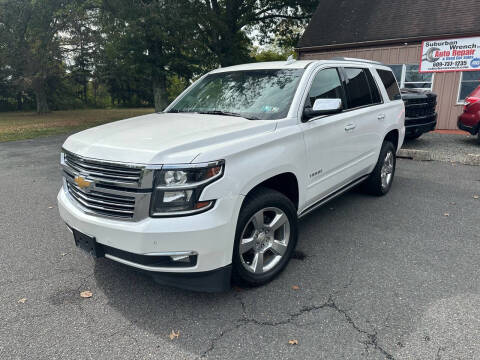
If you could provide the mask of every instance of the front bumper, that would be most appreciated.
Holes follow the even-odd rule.
[[[174,274],[183,274],[180,278],[197,277],[202,273],[208,277],[208,273],[220,269],[227,269],[225,273],[229,274],[228,267],[231,263],[236,224],[240,207],[243,200],[243,196],[233,196],[217,200],[214,208],[204,213],[192,216],[171,218],[149,218],[136,222],[131,222],[105,218],[87,214],[77,207],[74,200],[61,188],[57,198],[60,215],[69,227],[89,236],[94,237],[99,244],[131,254],[127,257],[121,257],[110,254],[106,250],[105,255],[111,259],[150,273],[161,283],[161,273],[168,273],[167,279],[171,282],[175,278]],[[152,256],[174,253],[188,253],[197,254],[195,266],[151,266],[135,261],[135,255]],[[174,280],[173,285],[178,285]]]
[[[406,136],[410,136],[424,133],[435,130],[437,123],[437,113],[434,114],[416,118],[405,118],[405,124]]]
[[[471,135],[475,135],[479,132],[480,128],[480,122],[479,122],[475,125],[471,118],[465,116],[465,114],[463,114],[459,116],[457,123],[457,127],[461,130],[468,131]]]

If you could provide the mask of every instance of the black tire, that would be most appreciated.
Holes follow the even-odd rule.
[[[423,133],[417,133],[415,134],[410,134],[405,136],[405,139],[408,140],[413,140],[417,139],[423,135]]]
[[[382,196],[388,193],[392,185],[394,178],[396,163],[396,150],[393,144],[388,141],[384,141],[375,168],[367,179],[364,184],[364,189],[369,193],[376,196]],[[382,167],[384,166],[388,152],[392,154],[393,167],[391,171],[391,176],[386,186],[385,186],[384,182],[382,185]]]
[[[480,146],[480,129],[477,135],[477,142]]]
[[[240,212],[237,225],[233,252],[232,265],[232,278],[234,283],[244,286],[259,286],[267,283],[274,279],[287,265],[292,255],[296,245],[297,239],[297,214],[295,206],[286,196],[279,192],[268,188],[261,187],[252,191],[246,198]],[[271,269],[260,274],[254,273],[246,269],[243,258],[244,254],[240,255],[240,242],[244,231],[254,215],[260,211],[269,208],[276,208],[281,210],[287,216],[289,223],[289,240],[284,253],[277,264]]]

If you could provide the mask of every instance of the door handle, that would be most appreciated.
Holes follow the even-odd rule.
[[[347,124],[345,127],[345,131],[348,131],[346,132],[354,130],[356,127],[356,125],[352,123],[351,124]]]
[[[386,114],[381,113],[383,114],[379,114],[377,118],[379,119],[377,120],[384,120],[386,116],[384,115]]]

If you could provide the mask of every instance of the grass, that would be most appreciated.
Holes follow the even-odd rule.
[[[137,108],[133,109],[92,109],[82,110],[56,111],[46,114],[40,115],[30,112],[10,112],[0,113],[0,142],[13,141],[18,140],[35,138],[40,136],[71,133],[95,126],[118,120],[142,115],[154,112],[152,108]]]

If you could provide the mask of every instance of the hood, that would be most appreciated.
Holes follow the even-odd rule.
[[[219,143],[223,143],[263,132],[275,131],[276,121],[268,120],[249,120],[240,117],[186,113],[155,113],[142,116],[114,122],[85,130],[69,137],[63,146],[66,150],[78,155],[91,158],[121,162],[144,164],[161,164],[190,163],[200,154],[199,149]]]
[[[423,89],[403,88],[401,89],[400,90],[402,95],[402,99],[404,97],[423,97],[421,98],[437,96],[435,93],[429,90]]]

